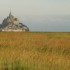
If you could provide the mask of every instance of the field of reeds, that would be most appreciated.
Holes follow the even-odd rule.
[[[53,32],[0,32],[0,70],[70,70],[70,33],[65,33],[59,32],[61,33]]]

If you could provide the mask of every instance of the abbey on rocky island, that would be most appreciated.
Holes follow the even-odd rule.
[[[23,32],[28,31],[29,31],[29,28],[18,20],[18,18],[16,18],[10,13],[12,12],[10,12],[8,17],[4,19],[1,25],[0,26],[0,30],[3,31],[16,31],[14,32],[19,31],[25,31]]]

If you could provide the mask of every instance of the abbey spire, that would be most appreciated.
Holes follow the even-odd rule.
[[[10,10],[9,16],[11,16],[11,12]]]

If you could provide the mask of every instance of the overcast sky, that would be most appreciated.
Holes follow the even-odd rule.
[[[20,21],[27,25],[30,29],[32,31],[70,31],[70,0],[0,0],[0,21],[1,23],[5,16],[6,17],[7,17],[11,9],[13,15],[16,17],[17,17],[21,20]]]

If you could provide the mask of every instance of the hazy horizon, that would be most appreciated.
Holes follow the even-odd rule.
[[[0,23],[2,23],[3,19],[7,17],[11,9],[12,13],[12,15],[13,15],[19,19],[20,21],[21,22],[29,27],[30,31],[57,31],[61,32],[59,31],[66,32],[70,32],[70,11],[69,7],[70,9],[70,3],[69,5],[70,1],[68,0],[16,0],[12,1],[14,0],[10,0],[4,1],[6,0],[0,0]]]

